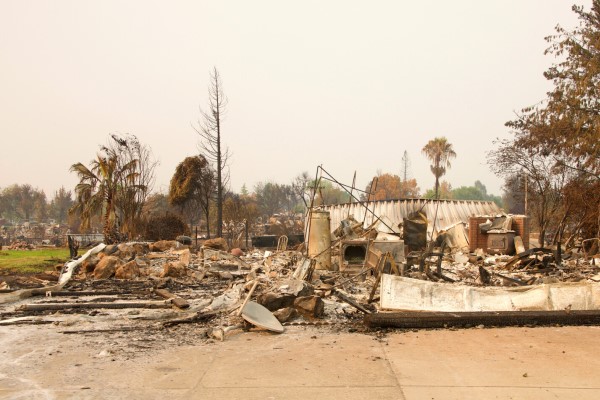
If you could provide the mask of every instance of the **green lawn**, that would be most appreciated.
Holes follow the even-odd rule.
[[[69,252],[68,248],[43,248],[45,249],[27,250],[0,250],[0,272],[33,273],[38,273],[43,272],[49,267],[64,263],[69,259]]]

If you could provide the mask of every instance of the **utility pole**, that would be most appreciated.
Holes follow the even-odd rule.
[[[525,179],[524,188],[525,192],[524,201],[524,212],[527,217],[528,213],[528,178],[526,173],[525,175]]]

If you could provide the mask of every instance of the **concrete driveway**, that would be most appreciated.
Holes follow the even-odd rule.
[[[600,327],[512,328],[394,332],[381,335],[340,332],[327,328],[289,327],[280,335],[260,331],[232,332],[224,342],[205,342],[192,346],[170,346],[166,343],[159,349],[142,345],[138,339],[132,344],[145,351],[116,352],[110,347],[127,344],[128,334],[107,334],[63,335],[51,326],[0,327],[0,398],[7,399],[291,399],[540,399],[554,398],[583,400],[600,398],[600,361],[598,355]]]

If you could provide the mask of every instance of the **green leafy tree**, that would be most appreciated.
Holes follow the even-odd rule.
[[[45,193],[41,190],[34,188],[29,184],[14,184],[3,189],[0,195],[0,216],[5,217],[19,221],[29,221],[36,217],[40,221],[44,221],[47,217],[47,206]]]
[[[16,184],[12,185],[4,188],[0,195],[0,216],[13,220],[19,220],[23,219],[22,215],[19,211],[19,195],[20,187]]]
[[[330,181],[321,180],[318,185],[310,184],[313,189],[316,185],[316,191],[314,205],[324,205],[341,204],[349,202],[351,197],[346,191],[334,186]]]
[[[422,152],[432,163],[430,167],[435,177],[434,195],[436,199],[439,198],[439,180],[451,166],[450,160],[456,157],[456,154],[452,146],[445,137],[438,137],[431,140],[423,147]]]
[[[72,195],[71,191],[67,191],[63,186],[60,189],[56,191],[53,199],[50,204],[50,215],[60,224],[66,223],[69,209],[72,207],[73,203]]]
[[[48,220],[48,205],[45,193],[41,190],[36,190],[34,193],[34,214],[38,221],[42,222]]]
[[[501,197],[488,194],[486,186],[479,181],[476,181],[473,186],[462,186],[458,188],[452,189],[452,199],[459,200],[470,200],[491,201],[495,202],[501,208],[503,204]]]
[[[271,182],[259,182],[254,189],[256,199],[256,203],[261,214],[267,218],[277,213],[283,212],[286,209],[287,197],[286,191],[283,185]]]
[[[428,199],[453,199],[453,195],[452,188],[450,183],[446,181],[442,181],[439,185],[437,193],[435,189],[431,189],[427,190],[423,196],[423,198]]]

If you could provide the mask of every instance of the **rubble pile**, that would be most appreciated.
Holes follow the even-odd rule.
[[[36,247],[31,244],[29,244],[25,241],[20,240],[14,241],[8,246],[8,250],[31,250],[35,248]]]
[[[60,284],[9,293],[0,295],[0,304],[14,302],[14,308],[0,311],[0,324],[18,321],[40,321],[51,316],[76,314],[90,316],[99,321],[101,316],[128,323],[118,329],[166,329],[192,323],[204,330],[202,336],[210,340],[224,340],[233,331],[254,328],[280,333],[286,325],[336,325],[342,329],[357,330],[364,318],[388,310],[407,310],[444,311],[444,307],[459,306],[469,311],[494,311],[495,302],[510,311],[533,309],[545,310],[549,303],[563,301],[560,288],[549,294],[543,285],[600,282],[600,258],[574,249],[566,252],[534,247],[527,250],[505,220],[503,232],[489,231],[514,240],[513,255],[481,248],[470,251],[461,224],[440,232],[435,240],[426,242],[427,220],[423,213],[416,213],[395,230],[384,220],[379,219],[367,228],[350,216],[331,233],[327,225],[319,235],[310,234],[306,253],[298,251],[254,249],[244,252],[238,248],[230,249],[226,240],[219,238],[207,240],[198,248],[183,240],[164,240],[156,242],[132,242],[106,246],[99,245],[79,258],[66,264],[62,271],[49,272]],[[511,296],[523,296],[522,292],[511,292],[512,287],[532,288],[537,293],[535,309],[524,302],[517,305]],[[585,299],[596,299],[593,286],[568,289],[586,291]],[[420,296],[417,308],[398,308],[395,304],[410,307],[415,296]]]
[[[424,273],[417,270],[409,269],[406,275],[412,278],[440,282],[451,282],[477,286],[521,286],[565,282],[579,282],[585,280],[600,282],[600,258],[586,258],[583,254],[572,252],[563,255],[560,263],[555,262],[555,256],[550,249],[542,249],[517,256],[501,255],[490,256],[485,254],[481,251],[477,254],[449,253],[444,256],[441,263],[442,277],[431,274],[428,268]]]
[[[38,321],[53,316],[78,314],[92,316],[100,322],[102,316],[114,318],[119,313],[134,326],[139,326],[142,312],[146,321],[151,321],[154,329],[168,328],[185,323],[194,322],[207,329],[207,339],[224,340],[229,332],[238,328],[247,329],[252,326],[260,326],[261,320],[250,324],[243,313],[239,313],[242,302],[250,298],[270,312],[280,323],[300,325],[345,322],[362,323],[362,312],[335,297],[333,287],[340,274],[328,271],[315,271],[313,266],[301,253],[294,251],[275,252],[256,250],[237,256],[219,248],[220,241],[213,241],[198,249],[173,241],[162,241],[153,243],[133,242],[106,246],[100,251],[85,258],[73,272],[73,277],[65,288],[50,290],[45,286],[35,294],[47,293],[43,296],[15,303],[14,310],[0,310],[0,323],[31,318]],[[293,275],[307,264],[309,268],[301,275],[310,279],[299,279]],[[61,271],[47,271],[58,279]],[[358,289],[348,288],[348,293],[361,293]]]

